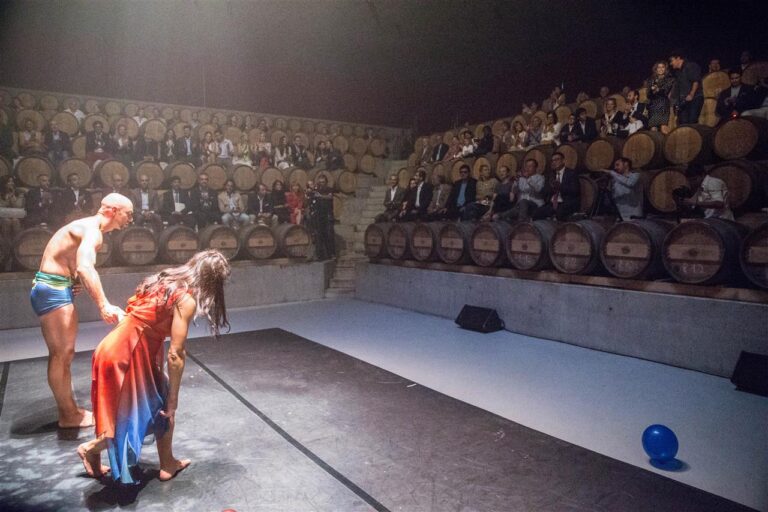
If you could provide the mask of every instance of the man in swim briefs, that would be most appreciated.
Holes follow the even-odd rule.
[[[40,319],[42,333],[49,351],[48,372],[48,381],[57,404],[59,428],[73,428],[93,426],[93,416],[91,412],[76,406],[71,382],[71,367],[78,327],[78,316],[72,300],[75,281],[83,285],[98,307],[102,319],[109,324],[117,323],[125,313],[120,307],[114,306],[106,299],[98,274],[95,269],[96,255],[103,242],[103,234],[123,227],[132,221],[133,207],[131,200],[119,194],[111,193],[103,198],[99,211],[95,215],[76,220],[59,229],[50,240],[43,254],[40,269],[36,274],[30,296],[33,309]]]

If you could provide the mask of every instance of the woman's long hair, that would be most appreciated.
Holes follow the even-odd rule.
[[[150,294],[154,292],[162,292],[166,301],[175,294],[177,290],[189,291],[196,301],[198,307],[194,318],[205,317],[209,323],[211,331],[214,337],[218,336],[222,328],[229,330],[230,326],[227,318],[224,294],[224,284],[231,272],[230,265],[226,258],[217,250],[206,250],[197,253],[186,263],[180,266],[166,269],[145,279],[138,287],[136,291],[137,295]]]

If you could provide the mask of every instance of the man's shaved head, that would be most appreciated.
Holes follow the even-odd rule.
[[[118,193],[109,193],[102,199],[101,203],[101,207],[112,207],[119,208],[130,211],[133,211],[133,205],[132,201],[123,195]]]

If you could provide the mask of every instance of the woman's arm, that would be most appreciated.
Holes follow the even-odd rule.
[[[185,294],[174,307],[174,315],[171,330],[171,341],[167,359],[169,380],[169,389],[165,409],[161,414],[165,417],[169,418],[173,417],[178,406],[178,395],[185,363],[185,343],[188,335],[189,325],[194,317],[197,305],[195,300],[189,295]]]

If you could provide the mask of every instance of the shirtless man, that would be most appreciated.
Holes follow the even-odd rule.
[[[99,308],[102,319],[109,324],[114,324],[125,314],[122,309],[109,303],[105,296],[98,274],[95,269],[96,254],[103,242],[103,233],[122,228],[132,221],[133,205],[129,199],[119,194],[111,193],[104,197],[99,210],[95,215],[76,220],[59,229],[50,240],[43,254],[39,272],[35,276],[30,296],[33,309],[40,319],[42,333],[49,351],[48,380],[58,407],[58,427],[63,428],[75,428],[93,426],[93,413],[76,406],[71,381],[71,369],[78,326],[78,316],[72,300],[74,283],[79,280]]]

